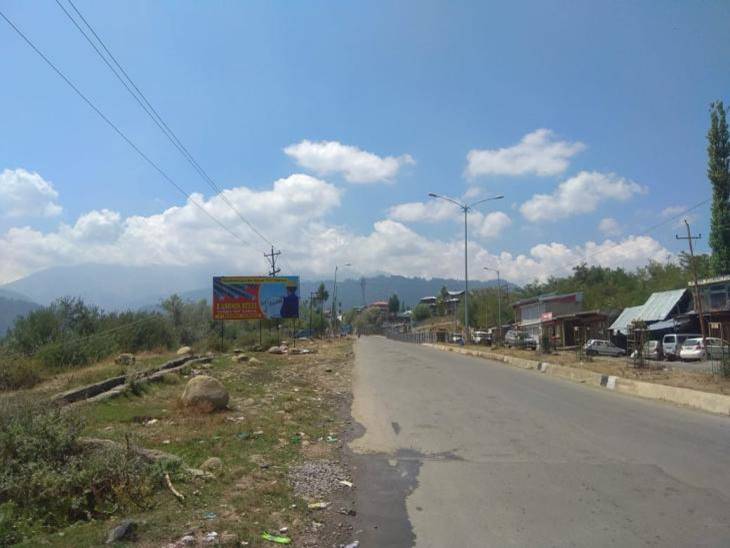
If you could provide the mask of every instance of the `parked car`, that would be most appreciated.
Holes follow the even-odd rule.
[[[589,339],[583,347],[586,355],[622,356],[626,354],[625,350],[617,346],[613,343],[611,341],[598,339]]]
[[[684,342],[688,339],[701,337],[701,334],[691,334],[681,333],[679,334],[665,334],[662,340],[662,346],[665,357],[670,361],[680,359],[680,348]]]
[[[512,348],[514,347],[519,348],[525,348],[535,350],[537,347],[537,339],[527,333],[511,330],[505,334],[504,341],[507,347]]]
[[[662,343],[663,342],[655,340],[651,340],[644,343],[643,352],[644,357],[648,359],[659,360],[664,360],[664,353]]]
[[[475,331],[473,336],[473,340],[474,344],[487,345],[492,345],[492,336],[488,332],[484,331]]]
[[[722,358],[723,354],[728,354],[730,350],[727,342],[719,338],[709,337],[705,338],[706,345],[704,345],[701,337],[698,337],[685,340],[681,347],[679,355],[683,361],[694,361],[708,359],[718,359]]]
[[[456,334],[456,333],[451,335],[451,342],[457,344],[464,344],[463,336],[460,334]]]

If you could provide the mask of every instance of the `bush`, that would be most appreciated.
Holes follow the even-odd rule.
[[[39,368],[35,363],[25,359],[19,358],[0,357],[0,391],[9,390],[15,390],[23,388],[31,388],[43,379]]]
[[[419,321],[427,319],[431,317],[431,312],[429,306],[420,302],[419,304],[415,306],[412,312],[412,317],[415,321]]]
[[[3,402],[0,411],[0,460],[3,464],[0,474],[0,545],[15,543],[37,531],[63,527],[80,520],[90,520],[120,508],[133,506],[144,507],[150,496],[160,484],[160,471],[132,452],[92,447],[80,443],[78,437],[83,425],[77,416],[46,404],[19,401],[13,403]]]

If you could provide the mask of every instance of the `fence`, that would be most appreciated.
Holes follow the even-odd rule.
[[[390,339],[399,341],[419,344],[426,343],[435,343],[440,342],[439,340],[438,333],[430,332],[420,332],[402,333],[391,331],[386,331],[385,336]]]

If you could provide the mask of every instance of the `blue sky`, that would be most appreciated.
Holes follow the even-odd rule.
[[[283,249],[287,270],[313,276],[329,272],[337,262],[353,262],[353,274],[384,272],[418,275],[460,275],[460,224],[432,205],[413,207],[431,191],[454,196],[504,194],[506,198],[483,209],[509,217],[483,217],[474,225],[473,276],[480,276],[479,264],[498,266],[518,281],[566,272],[585,253],[587,241],[599,246],[604,264],[631,266],[681,250],[673,221],[638,241],[635,237],[675,212],[710,196],[705,152],[709,102],[730,97],[730,4],[726,2],[502,2],[344,2],[75,2],[77,6],[191,152],[243,213]],[[0,20],[0,120],[0,252],[9,259],[0,268],[0,283],[52,265],[86,261],[212,264],[259,273],[262,242],[231,214],[143,113],[53,1],[10,1],[0,7],[87,95],[187,191],[202,193],[197,200],[254,245],[255,252],[241,247],[221,230],[185,209],[185,200],[122,141]],[[486,150],[487,165],[469,178],[467,153]],[[709,205],[692,212],[696,230],[707,234]],[[375,161],[362,182],[347,179],[363,162]],[[530,150],[512,148],[530,134],[542,136]],[[550,146],[571,150],[556,168]],[[299,156],[284,153],[284,148],[304,142]],[[337,143],[334,160],[319,142]],[[52,208],[22,206],[22,200],[53,204]],[[565,181],[572,181],[574,193],[557,191]],[[276,180],[289,180],[284,189],[271,188]],[[379,160],[392,157],[390,172]],[[377,157],[358,157],[358,148]]]

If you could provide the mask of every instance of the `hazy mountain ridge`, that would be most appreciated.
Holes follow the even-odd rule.
[[[38,272],[0,287],[0,296],[45,305],[60,297],[79,297],[89,304],[94,304],[106,310],[153,308],[171,294],[176,293],[187,300],[211,299],[211,277],[221,272],[208,267],[149,266],[145,267],[86,264],[77,266],[57,267]],[[365,303],[384,300],[394,293],[407,305],[414,306],[421,297],[437,294],[443,285],[452,290],[464,289],[464,280],[434,278],[430,279],[381,275],[365,278]],[[364,303],[360,279],[350,279],[338,280],[338,298],[344,310]],[[329,280],[302,280],[300,294],[305,300],[323,281],[331,297],[333,291],[333,281]],[[470,282],[470,288],[496,286],[496,279],[484,282]]]

